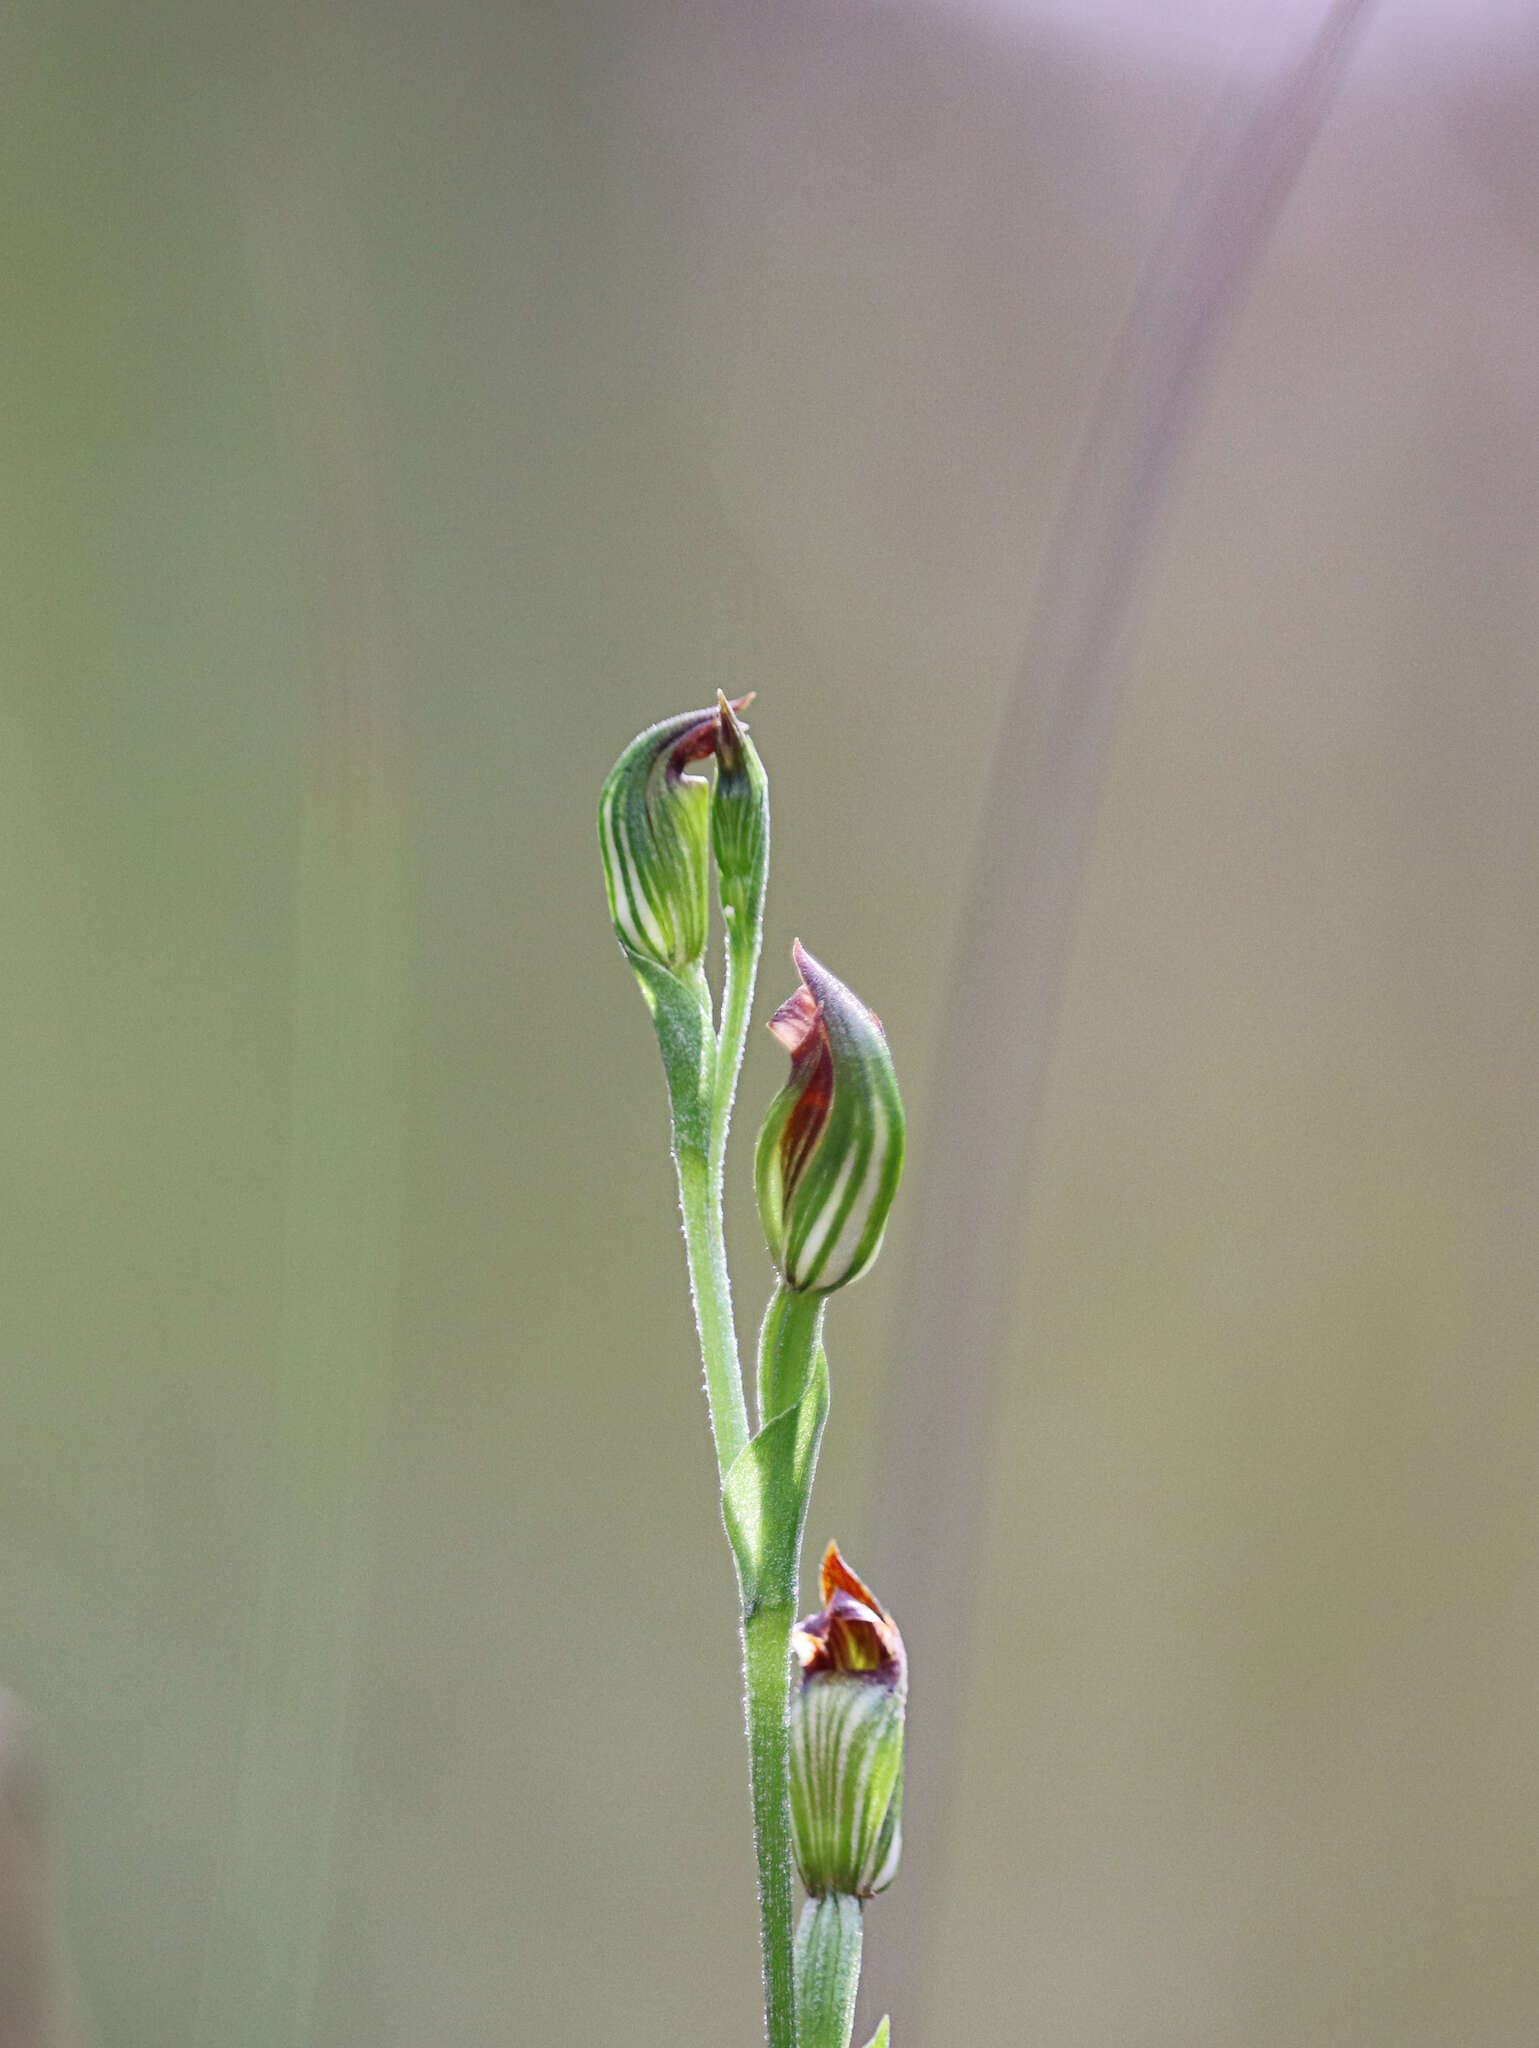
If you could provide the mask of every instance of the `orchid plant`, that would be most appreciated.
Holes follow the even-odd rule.
[[[604,785],[598,827],[612,923],[654,1019],[668,1090],[684,1238],[728,1540],[739,1590],[752,1808],[758,1865],[767,2038],[771,2048],[850,2048],[865,1902],[891,1882],[898,1862],[907,1663],[896,1623],[830,1544],[822,1565],[823,1609],[797,1622],[799,1557],[830,1394],[823,1328],[828,1297],[863,1273],[876,1257],[903,1166],[905,1116],[880,1020],[797,941],[798,988],[768,1022],[791,1059],[790,1075],[760,1129],[754,1172],[760,1215],[778,1276],[760,1331],[754,1417],[750,1420],[732,1305],[722,1206],[726,1146],[762,946],[769,849],[768,780],[737,703],[719,696],[716,707],[663,720],[630,743]],[[719,1010],[706,973],[712,869],[726,938]],[[793,1934],[793,1861],[808,1895]],[[887,2019],[867,2047],[887,2048]],[[689,771],[714,761],[714,781]]]

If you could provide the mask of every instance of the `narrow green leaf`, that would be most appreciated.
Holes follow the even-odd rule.
[[[866,2044],[866,2048],[889,2048],[889,2022],[890,2016],[884,2016],[876,2032],[871,2038],[870,2042]]]
[[[723,1511],[728,1535],[737,1561],[745,1611],[751,1611],[764,1597],[792,1600],[810,1487],[829,1400],[826,1354],[819,1343],[801,1398],[758,1432],[730,1468],[723,1484]]]

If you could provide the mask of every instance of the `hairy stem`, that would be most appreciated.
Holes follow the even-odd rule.
[[[749,1441],[749,1424],[742,1383],[725,1250],[722,1203],[723,1166],[728,1123],[746,1036],[758,950],[757,924],[741,926],[729,919],[727,978],[723,997],[721,1030],[709,1083],[709,1141],[704,1151],[676,1118],[674,1145],[689,1268],[719,1470],[723,1480]],[[797,1599],[793,1544],[791,1562],[765,1571],[745,1604],[742,1633],[751,1794],[760,1894],[766,2022],[768,2048],[798,2048],[794,2002],[792,1860],[788,1770],[788,1714],[790,1635]],[[765,1327],[775,1323],[774,1387],[793,1401],[805,1385],[821,1330],[821,1307],[781,1290]],[[766,1553],[782,1554],[786,1547],[765,1542]]]
[[[725,1153],[735,1092],[744,1053],[761,940],[762,921],[729,912],[721,1029],[715,1046],[710,1079],[708,1137],[704,1155],[675,1121],[674,1142],[689,1271],[719,1473],[722,1480],[747,1443],[750,1434],[737,1341],[724,1234],[723,1194]]]
[[[744,1620],[744,1657],[755,1833],[759,1874],[769,2048],[796,2048],[800,2040],[794,2008],[789,1737],[790,1636],[797,1604],[797,1539],[811,1483],[810,1468],[798,1501],[786,1509],[796,1527],[765,1534],[765,1565]],[[821,1343],[825,1300],[780,1287],[772,1298],[761,1332],[759,1379],[760,1427],[801,1399]]]
[[[702,977],[690,979],[707,1027],[702,1038],[686,1003],[675,1010],[673,989],[648,976],[674,1111],[674,1148],[690,1278],[719,1473],[723,1484],[751,1441],[732,1307],[723,1218],[724,1164],[733,1105],[745,1048],[762,938],[765,866],[763,854],[744,885],[723,893],[726,958],[719,1031],[711,1033],[709,999]],[[789,1530],[757,1529],[755,1547],[764,1553],[761,1569],[739,1551],[743,1604],[742,1635],[751,1793],[760,1889],[767,2036],[771,2048],[797,2048],[794,1994],[788,1739],[789,1644],[796,1599],[795,1551],[806,1501],[804,1487]],[[821,1327],[821,1311],[794,1319],[783,1345],[792,1400],[807,1383]]]
[[[768,2048],[799,2048],[794,2002],[788,1715],[790,1635],[794,1617],[793,1601],[759,1605],[744,1618],[743,1635],[753,1814],[759,1877]]]
[[[714,1178],[708,1154],[681,1140],[676,1131],[674,1151],[692,1294],[719,1472],[722,1480],[750,1439],[732,1307],[721,1212],[719,1167]]]

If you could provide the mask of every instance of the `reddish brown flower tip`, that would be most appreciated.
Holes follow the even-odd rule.
[[[822,1560],[820,1572],[820,1583],[825,1604],[831,1600],[836,1592],[843,1591],[879,1614],[883,1612],[877,1598],[858,1577],[843,1559],[836,1542],[830,1542]]]
[[[906,1692],[906,1655],[899,1630],[874,1595],[843,1561],[836,1544],[830,1544],[823,1560],[821,1575],[824,1610],[798,1623],[792,1639],[805,1683],[820,1676],[861,1677],[900,1692]]]
[[[678,778],[690,764],[712,757],[717,750],[718,722],[717,714],[713,712],[688,730],[675,742],[668,755],[667,770],[670,776]]]
[[[820,1006],[804,984],[778,1009],[768,1022],[768,1028],[794,1060],[801,1051],[816,1028],[821,1014]]]
[[[793,943],[793,955],[803,982],[770,1019],[768,1028],[792,1058],[790,1088],[796,1095],[780,1138],[780,1163],[785,1200],[790,1198],[828,1118],[834,1091],[833,1055],[823,1006],[808,984],[806,969],[809,964],[818,971],[798,940]]]
[[[872,1897],[893,1880],[901,1851],[901,1787],[907,1681],[906,1657],[897,1626],[831,1543],[822,1561],[823,1611],[799,1623],[792,1638],[803,1672],[790,1704],[790,1782],[794,1855],[810,1897],[835,1893],[861,1899]]]
[[[716,757],[726,773],[742,771],[744,729],[738,726],[734,714],[743,711],[753,700],[754,692],[729,702],[719,690],[717,708],[703,716],[674,742],[667,755],[666,770],[675,781],[694,763]]]

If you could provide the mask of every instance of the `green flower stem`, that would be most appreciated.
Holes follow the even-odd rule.
[[[788,1728],[790,1636],[794,1618],[794,1603],[761,1604],[744,1618],[743,1635],[753,1813],[759,1876],[768,2048],[799,2048],[794,2004],[794,1986]]]
[[[722,1228],[722,1171],[728,1123],[745,1044],[759,945],[757,920],[728,922],[728,962],[719,1039],[694,1069],[681,1060],[669,1070],[680,1082],[674,1093],[674,1148],[690,1278],[719,1470],[723,1479],[750,1441]],[[795,1537],[805,1505],[805,1493],[794,1509],[795,1529],[760,1531],[763,1562],[744,1608],[742,1633],[752,1801],[760,1891],[767,2038],[770,2048],[799,2048],[794,2007],[794,1947],[788,1721],[791,1631],[796,1611]],[[823,1300],[778,1289],[767,1318],[768,1365],[761,1359],[761,1421],[773,1412],[762,1405],[767,1394],[780,1408],[796,1401],[806,1386],[821,1333]],[[708,1143],[700,1145],[700,1097],[709,1098]]]
[[[722,1479],[749,1442],[749,1425],[739,1360],[724,1242],[719,1166],[714,1175],[708,1153],[682,1140],[676,1126],[674,1147],[689,1273],[719,1473]]]
[[[719,1472],[721,1479],[748,1442],[750,1433],[731,1297],[725,1241],[723,1199],[725,1155],[733,1102],[745,1049],[762,935],[762,919],[740,916],[729,910],[721,1030],[714,1048],[705,1044],[709,1099],[708,1145],[704,1154],[676,1112],[674,1146],[689,1270]]]
[[[850,2048],[860,1968],[863,1931],[863,1909],[861,1900],[840,1892],[806,1900],[795,1938],[795,1991],[800,2032],[800,2048]]]
[[[754,1820],[759,1872],[769,2048],[800,2048],[795,2014],[789,1742],[790,1637],[797,1606],[797,1543],[812,1477],[809,1469],[798,1499],[781,1507],[792,1526],[765,1530],[754,1601],[745,1614],[743,1635]],[[802,1399],[821,1343],[824,1297],[796,1293],[780,1285],[773,1296],[761,1332],[759,1395],[761,1428]]]

